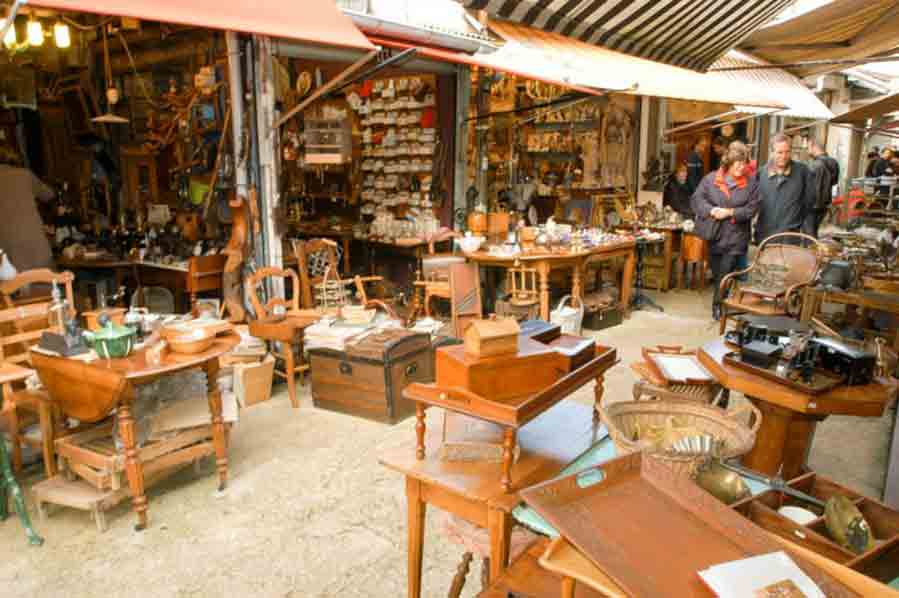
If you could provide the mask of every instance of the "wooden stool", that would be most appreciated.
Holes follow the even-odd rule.
[[[708,264],[708,243],[699,237],[689,233],[684,233],[682,237],[682,245],[679,259],[678,270],[678,288],[685,289],[684,280],[687,269],[693,265],[693,270],[689,276],[690,288],[696,289],[695,277],[697,267],[699,270],[699,282],[698,289],[701,290],[705,288],[706,284],[706,276]]]

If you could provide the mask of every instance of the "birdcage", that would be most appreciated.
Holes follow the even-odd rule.
[[[315,285],[315,295],[317,310],[324,315],[338,315],[341,308],[347,304],[349,292],[347,287],[354,282],[350,279],[344,280],[340,279],[336,271],[329,266],[326,270],[321,282]]]
[[[538,285],[538,273],[536,269],[517,266],[507,269],[507,290],[510,304],[517,307],[525,307],[534,305],[539,302]]]

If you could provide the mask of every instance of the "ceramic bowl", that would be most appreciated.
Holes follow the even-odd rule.
[[[464,253],[471,253],[479,250],[485,239],[483,236],[471,236],[469,237],[457,238],[456,242]]]

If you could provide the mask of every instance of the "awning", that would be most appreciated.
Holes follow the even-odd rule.
[[[485,9],[492,17],[521,24],[635,56],[700,71],[704,71],[747,36],[778,14],[795,0],[597,0],[457,0],[470,9]]]
[[[254,2],[215,0],[38,0],[34,5],[52,9],[110,15],[257,34],[334,46],[371,50],[375,47],[336,6],[334,0],[261,0]]]
[[[809,61],[840,60],[858,59],[860,63],[869,58],[899,48],[899,3],[895,0],[834,0],[828,4],[783,23],[757,31],[740,44],[739,49],[774,64],[788,65]],[[801,77],[843,69],[847,65],[821,64],[785,67]]]
[[[482,65],[502,71],[514,72],[538,79],[549,77],[585,87],[618,90],[637,95],[749,106],[768,109],[789,107],[757,82],[758,75],[749,78],[742,72],[701,73],[620,53],[557,34],[541,31],[517,24],[507,22],[491,21],[490,28],[507,42],[501,48],[490,54],[478,54],[471,58]]]
[[[899,111],[899,93],[895,93],[855,109],[851,110],[832,119],[831,122],[837,124],[851,124],[863,127],[867,125],[869,119],[877,119],[890,113]]]

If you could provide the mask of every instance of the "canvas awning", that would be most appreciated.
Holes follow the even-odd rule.
[[[695,70],[704,71],[747,36],[778,14],[795,0],[618,0],[612,1],[564,0],[457,0],[468,8],[486,10],[490,16],[642,58]]]
[[[373,50],[374,46],[336,6],[334,0],[260,0],[256,2],[238,2],[218,0],[155,0],[38,0],[34,5],[58,10],[95,13],[256,34],[326,45],[367,50]]]
[[[846,68],[845,64],[823,64],[818,61],[857,59],[861,64],[866,59],[899,49],[899,2],[895,0],[834,0],[824,6],[778,25],[758,30],[740,44],[739,49],[774,64],[789,65],[811,61],[817,62],[809,65],[786,66],[790,71],[802,77],[830,72]]]
[[[545,32],[514,23],[491,21],[490,28],[506,42],[501,48],[489,54],[477,54],[471,58],[482,65],[502,71],[510,71],[539,79],[552,73],[554,79],[585,87],[616,90],[637,95],[749,106],[761,109],[780,109],[789,107],[768,91],[749,80],[741,73],[701,73],[624,54],[557,34]]]
[[[867,125],[869,119],[878,119],[881,117],[894,112],[899,112],[899,93],[895,93],[847,112],[832,119],[831,122],[835,124],[851,124],[863,127]]]

